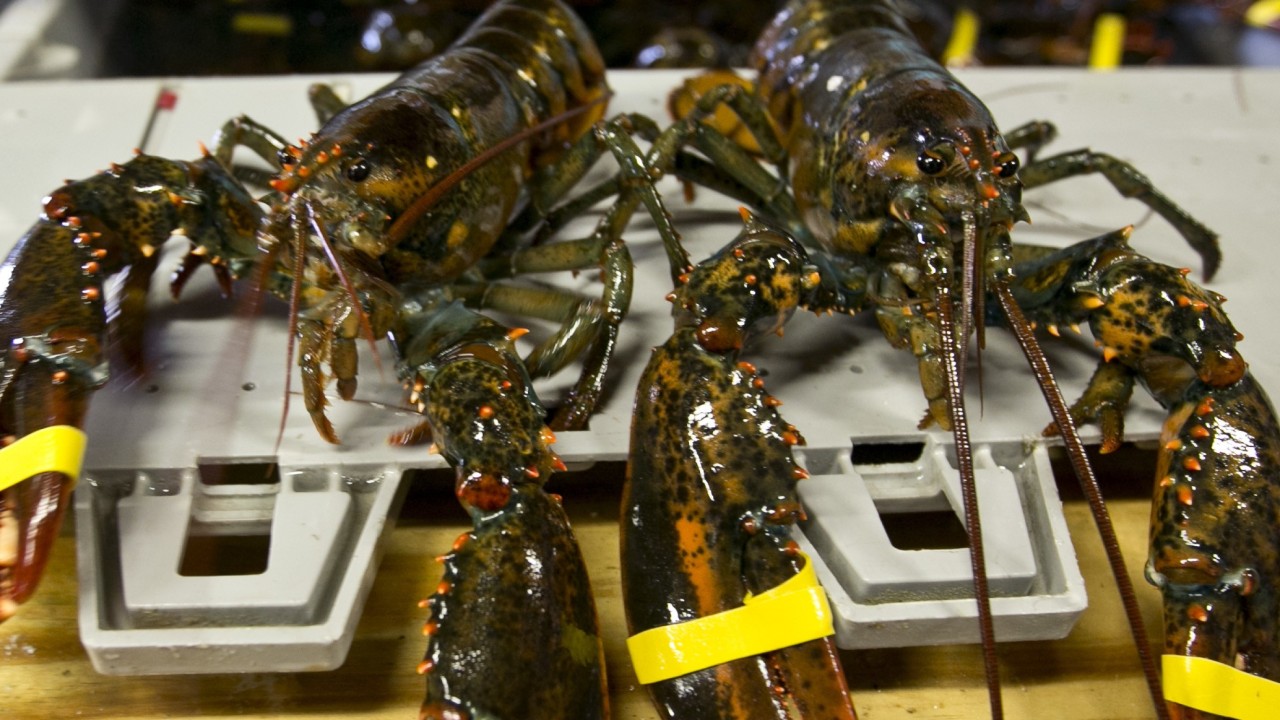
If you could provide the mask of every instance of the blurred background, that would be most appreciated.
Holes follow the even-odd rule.
[[[266,74],[401,70],[440,50],[489,4],[483,0],[0,0],[0,80],[65,78]],[[959,65],[1045,65],[1111,67],[1127,65],[1280,65],[1280,0],[1111,1],[1101,0],[899,0],[924,43],[940,57]],[[743,66],[752,40],[776,9],[777,3],[743,0],[569,0],[594,32],[611,67],[674,67]]]

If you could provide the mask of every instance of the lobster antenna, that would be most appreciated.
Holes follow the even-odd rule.
[[[952,305],[950,282],[943,282],[939,284],[937,302],[939,329],[943,346],[943,363],[947,380],[948,404],[956,457],[960,478],[966,529],[969,539],[974,592],[977,605],[984,669],[993,720],[1002,720],[1003,712],[998,665],[981,527],[977,503],[976,485],[972,460],[972,450],[964,405],[964,392]]]
[[[305,204],[308,221],[318,238],[330,264],[334,269],[351,302],[363,335],[368,341],[375,365],[381,375],[384,371],[377,349],[376,338],[369,318],[360,301],[353,283],[340,262],[335,250],[324,229],[316,219],[311,203]]]
[[[1161,720],[1170,720],[1158,674],[1148,642],[1144,623],[1116,535],[1097,480],[1088,461],[1076,427],[1046,358],[1015,298],[1006,277],[995,281],[996,295],[1040,387],[1062,438],[1073,469],[1092,511],[1123,606],[1157,716]]]
[[[600,97],[580,106],[561,113],[511,136],[487,148],[447,175],[417,198],[398,216],[386,233],[387,240],[392,246],[398,243],[418,220],[439,201],[441,197],[476,169],[517,144],[537,134],[584,113],[597,105],[607,102],[613,92],[607,92]]]

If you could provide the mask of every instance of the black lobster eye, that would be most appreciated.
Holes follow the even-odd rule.
[[[923,150],[917,158],[917,165],[921,171],[929,175],[935,175],[941,172],[944,168],[946,164],[943,158],[937,153],[931,150]]]
[[[296,158],[292,152],[292,148],[282,148],[277,153],[277,160],[280,166],[285,167],[292,165],[296,162]]]
[[[346,177],[353,182],[361,182],[369,176],[371,169],[367,161],[363,159],[358,159],[346,168]]]
[[[1018,171],[1020,166],[1020,162],[1015,154],[1011,152],[1006,152],[999,155],[995,158],[995,164],[998,169],[998,175],[1002,178],[1009,178],[1014,176]]]

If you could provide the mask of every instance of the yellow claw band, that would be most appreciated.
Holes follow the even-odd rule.
[[[1111,13],[1103,13],[1096,19],[1089,56],[1088,65],[1093,70],[1113,70],[1121,64],[1126,33],[1126,18],[1122,15]]]
[[[952,32],[942,56],[943,64],[949,66],[965,65],[974,62],[980,27],[980,20],[974,12],[966,8],[962,8],[957,11],[953,21],[953,27]]]
[[[811,561],[805,556],[805,565],[795,576],[778,586],[759,595],[748,594],[742,606],[708,616],[641,632],[628,639],[628,647],[639,683],[649,684],[669,679],[734,660],[776,650],[832,635],[834,631],[831,609],[813,570]]]
[[[1280,683],[1256,676],[1207,658],[1164,655],[1162,659],[1163,685],[1165,700],[1208,713],[1243,720],[1261,720],[1275,717],[1280,704]]]
[[[80,474],[86,443],[86,434],[73,426],[61,425],[44,428],[28,435],[0,450],[0,490],[4,490],[38,474],[49,472],[59,472],[69,477],[74,485]]]

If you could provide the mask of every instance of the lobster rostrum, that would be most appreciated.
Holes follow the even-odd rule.
[[[1034,305],[1020,280],[1033,266],[1020,266],[1046,253],[1013,244],[1009,232],[1027,213],[1021,202],[1022,190],[1080,174],[1101,173],[1122,195],[1140,200],[1173,225],[1202,257],[1207,277],[1221,262],[1216,236],[1153,186],[1140,172],[1116,158],[1084,149],[1035,159],[1056,132],[1049,123],[1033,122],[1003,135],[986,106],[942,67],[928,57],[911,35],[893,3],[881,0],[793,0],[775,18],[755,46],[754,65],[760,74],[755,84],[734,80],[692,98],[672,98],[687,111],[654,144],[653,163],[688,182],[715,188],[755,207],[798,238],[838,299],[824,309],[851,312],[874,309],[879,325],[892,346],[910,349],[917,359],[928,410],[920,425],[951,428],[964,489],[965,525],[968,531],[993,715],[1002,714],[963,398],[963,358],[975,336],[980,350],[988,323],[1009,326],[1022,345],[1095,512],[1157,712],[1166,714],[1154,662],[1146,646],[1142,620],[1096,484],[1072,422],[1101,420],[1112,444],[1118,442],[1124,395],[1103,395],[1127,366],[1165,404],[1180,402],[1190,381],[1224,389],[1240,381],[1246,367],[1234,347],[1237,337],[1209,292],[1191,288],[1183,273],[1137,257],[1119,267],[1092,290],[1063,281],[1072,312],[1087,312],[1109,367],[1094,378],[1083,399],[1069,408],[1060,393],[1019,303]],[[1148,319],[1155,306],[1120,299],[1125,293],[1174,298],[1196,321],[1165,326]],[[716,111],[727,105],[751,134],[759,149],[741,148],[712,126]],[[1083,262],[1103,267],[1104,250],[1083,244],[1076,251]],[[766,171],[747,150],[777,166],[783,181]],[[1120,267],[1133,274],[1127,287]]]

